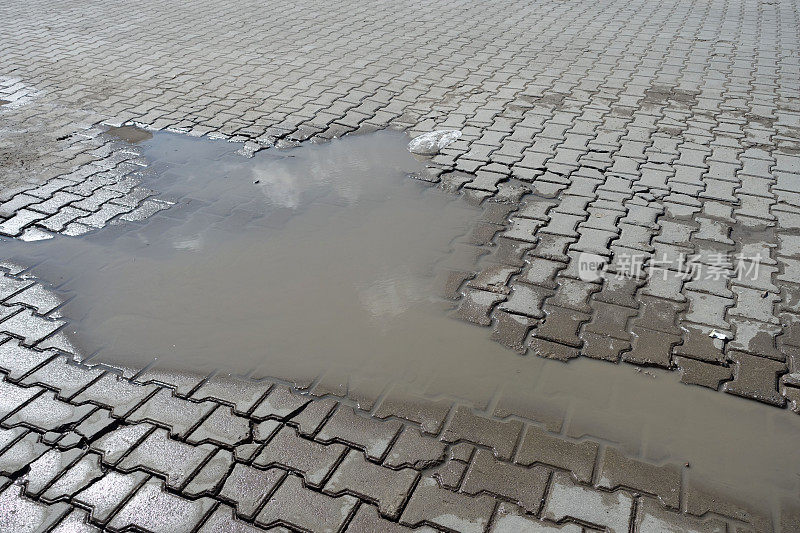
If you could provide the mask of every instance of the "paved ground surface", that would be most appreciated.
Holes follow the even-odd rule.
[[[405,129],[412,135],[438,128],[460,128],[464,135],[432,160],[429,178],[489,207],[473,232],[474,245],[495,244],[494,265],[480,273],[454,272],[442,281],[444,294],[457,300],[460,317],[492,328],[486,334],[517,350],[562,359],[582,356],[681,370],[681,380],[797,411],[800,405],[800,63],[796,1],[565,2],[533,3],[301,3],[286,4],[195,2],[188,13],[169,3],[64,3],[12,2],[3,4],[0,34],[0,234],[29,240],[49,237],[53,232],[76,236],[111,223],[133,223],[171,205],[136,182],[144,162],[137,153],[102,135],[107,126],[133,122],[151,128],[226,136],[243,142],[243,151],[389,127]],[[797,502],[786,502],[771,517],[685,484],[678,465],[646,465],[599,441],[569,439],[529,414],[439,402],[383,402],[354,411],[352,398],[306,395],[283,385],[224,377],[140,374],[131,382],[102,369],[68,364],[57,307],[17,265],[6,263],[0,283],[0,521],[16,531],[111,529],[245,531],[274,527],[302,530],[382,530],[531,531],[798,530]],[[602,281],[582,280],[578,263],[582,252],[604,257],[611,273]],[[694,257],[702,275],[686,280],[681,257]]]

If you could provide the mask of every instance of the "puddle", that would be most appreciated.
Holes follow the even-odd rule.
[[[405,176],[422,168],[406,151],[407,137],[386,132],[282,151],[265,150],[248,159],[235,154],[239,144],[161,133],[137,146],[152,163],[148,186],[179,203],[142,223],[119,225],[79,238],[61,238],[35,243],[3,242],[3,256],[33,267],[31,273],[52,283],[69,301],[62,309],[74,341],[93,362],[140,368],[155,361],[157,367],[208,372],[218,369],[261,377],[276,377],[308,385],[324,373],[323,383],[339,385],[353,397],[375,398],[389,382],[406,391],[460,398],[479,407],[514,404],[516,412],[546,411],[563,420],[560,430],[573,437],[591,436],[618,444],[629,453],[652,461],[690,463],[685,475],[768,512],[784,497],[796,497],[800,486],[800,417],[756,402],[678,383],[678,375],[585,359],[564,363],[530,356],[522,357],[489,340],[489,331],[447,317],[448,304],[431,296],[434,276],[440,267],[472,269],[475,264],[460,264],[453,250],[481,214],[457,197]]]
[[[150,139],[154,136],[151,132],[134,126],[123,126],[119,127],[110,127],[105,133],[110,136],[132,144],[139,143]]]

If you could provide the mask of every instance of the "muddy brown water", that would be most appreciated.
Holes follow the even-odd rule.
[[[574,438],[592,437],[622,447],[627,453],[652,462],[690,463],[685,477],[771,514],[782,499],[797,497],[800,485],[800,417],[765,405],[678,382],[675,374],[585,359],[564,363],[517,354],[489,340],[489,331],[448,317],[450,304],[432,297],[431,282],[441,266],[475,268],[475,264],[458,264],[452,251],[481,213],[459,198],[406,176],[422,167],[405,151],[406,136],[386,132],[282,151],[265,150],[248,159],[237,154],[238,144],[164,133],[148,138],[132,133],[150,164],[144,184],[179,203],[144,222],[113,226],[81,238],[60,237],[36,243],[2,242],[3,257],[32,266],[30,273],[44,280],[69,300],[62,309],[71,337],[88,361],[137,369],[148,365],[207,373],[215,369],[306,384],[327,373],[323,381],[337,383],[354,396],[375,397],[388,383],[403,391],[458,399],[491,410],[500,402],[512,401],[520,409],[555,413],[564,420],[559,431]]]

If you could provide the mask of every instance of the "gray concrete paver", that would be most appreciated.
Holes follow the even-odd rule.
[[[124,26],[105,22],[120,17],[119,5],[88,6],[69,2],[56,14],[34,2],[0,7],[11,23],[0,29],[6,67],[0,85],[0,126],[11,141],[32,153],[28,166],[12,161],[0,170],[0,232],[26,239],[83,234],[110,223],[137,223],[170,207],[170,201],[138,186],[137,172],[148,164],[135,150],[104,137],[105,125],[134,121],[148,128],[177,128],[192,135],[217,133],[248,142],[245,149],[388,127],[405,128],[411,135],[439,127],[458,127],[465,135],[432,160],[441,165],[428,176],[473,202],[501,200],[469,238],[495,248],[485,272],[456,274],[448,285],[462,319],[493,328],[486,334],[518,351],[565,359],[579,356],[680,369],[681,380],[780,406],[800,403],[796,361],[800,340],[800,267],[795,236],[800,227],[797,142],[798,114],[789,95],[797,91],[796,4],[734,1],[708,4],[611,2],[601,5],[521,2],[492,14],[480,3],[392,5],[395,16],[385,21],[385,5],[303,3],[265,12],[250,2],[232,7],[201,1],[191,16],[176,17],[169,6],[157,6]],[[524,412],[502,402],[491,417],[442,400],[410,405],[385,395],[371,418],[331,399],[317,400],[278,386],[265,397],[271,383],[213,377],[170,382],[164,375],[137,384],[51,358],[47,347],[59,345],[58,301],[36,297],[39,285],[3,274],[0,286],[0,424],[22,426],[2,432],[0,462],[11,476],[33,460],[38,468],[55,457],[52,447],[87,442],[112,469],[122,461],[138,481],[145,471],[167,473],[139,454],[140,441],[167,435],[149,424],[127,425],[116,418],[148,419],[207,449],[184,493],[213,499],[233,466],[232,446],[239,462],[255,460],[286,435],[347,457],[365,450],[370,460],[395,469],[432,467],[462,439],[497,451],[498,471],[532,465],[569,471],[580,483],[559,478],[550,491],[544,514],[598,524],[627,504],[626,488],[611,493],[591,486],[599,445],[588,438],[578,442],[557,435],[563,414]],[[596,251],[620,271],[625,254],[698,253],[707,265],[715,252],[756,254],[756,247],[737,240],[738,232],[767,228],[778,234],[763,246],[765,275],[755,280],[606,279],[596,286],[577,281],[576,252]],[[576,529],[519,513],[503,501],[492,515],[489,493],[474,498],[424,480],[402,513],[406,523],[518,530]],[[157,528],[151,510],[162,511],[174,529],[195,527],[211,509],[209,500],[186,500],[162,491],[154,478],[112,519],[113,527]],[[348,496],[331,501],[315,487],[330,471],[304,479],[291,475],[264,519],[314,529],[295,494],[317,509],[345,511],[330,527],[345,526],[356,500]],[[607,449],[597,466],[601,488],[625,487],[660,496],[674,508],[674,469],[640,465]],[[14,508],[49,525],[84,522],[85,516],[60,504],[46,508],[35,498],[46,486],[18,498],[13,483],[1,495],[0,514]],[[717,517],[694,521],[640,495],[632,528],[715,530]],[[712,512],[766,529],[763,519],[690,493],[690,513]],[[228,507],[219,506],[202,528],[252,529]],[[363,496],[350,524],[389,524]],[[268,427],[250,443],[247,425],[265,419],[300,429]],[[670,488],[642,482],[661,477],[647,468],[661,468]],[[427,496],[460,512],[445,518]],[[727,343],[708,342],[714,329],[733,336]],[[518,423],[518,416],[546,424],[548,431]],[[285,458],[274,465],[309,475]],[[472,491],[480,487],[468,473],[462,484]],[[489,452],[481,448],[472,459],[486,461]],[[182,508],[191,521],[173,514]],[[497,35],[498,16],[506,32]]]

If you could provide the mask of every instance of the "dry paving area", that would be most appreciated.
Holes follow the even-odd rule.
[[[800,408],[800,8],[796,1],[623,1],[284,3],[200,1],[187,6],[145,0],[136,2],[5,2],[0,10],[0,232],[5,242],[73,238],[110,226],[142,223],[180,202],[142,184],[148,162],[136,147],[108,136],[107,129],[125,124],[240,142],[242,155],[390,128],[416,135],[436,129],[459,129],[463,136],[427,161],[427,170],[418,176],[484,209],[467,239],[475,254],[491,251],[476,271],[453,270],[440,276],[440,289],[460,319],[486,327],[485,335],[522,354],[568,361],[577,357],[674,371],[685,384],[718,390],[738,410],[740,397],[770,405],[790,427]],[[324,378],[300,383],[292,375],[256,380],[226,374],[81,364],[58,300],[20,264],[0,259],[0,531],[565,531],[799,531],[800,511],[797,465],[786,464],[791,494],[765,508],[689,483],[686,464],[648,462],[599,437],[564,434],[559,416],[496,400],[480,406],[441,394],[411,399],[332,386]],[[587,257],[606,268],[603,277],[586,276]]]

